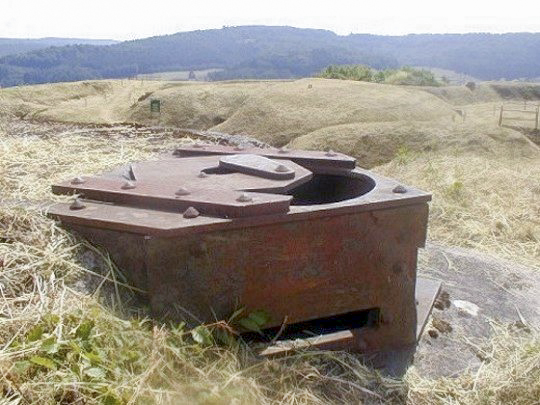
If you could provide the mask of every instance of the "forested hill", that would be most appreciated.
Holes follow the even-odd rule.
[[[451,70],[485,80],[533,78],[540,78],[540,33],[519,33],[497,34],[479,33],[477,34],[413,34],[405,36],[380,36],[360,34],[351,35],[345,38],[355,47],[361,48],[367,51],[375,50],[393,55],[401,65],[426,66]]]
[[[24,54],[7,56],[0,59],[0,85],[6,86],[21,83],[34,83],[131,76],[142,73],[216,68],[225,69],[214,78],[236,78],[249,77],[286,78],[310,75],[331,63],[365,63],[375,67],[397,66],[397,61],[392,57],[386,57],[377,53],[373,55],[340,41],[340,37],[329,31],[282,27],[246,26],[214,30],[194,31],[125,42],[109,46],[71,46],[50,48]]]
[[[54,46],[61,46],[78,44],[93,45],[108,45],[119,42],[112,40],[90,39],[68,38],[47,38],[31,39],[9,38],[0,38],[0,57],[2,56],[27,52],[28,52]]]
[[[288,78],[312,75],[330,64],[365,64],[375,68],[391,68],[403,65],[434,67],[448,69],[486,80],[504,78],[508,79],[540,77],[540,34],[429,34],[398,36],[382,36],[358,34],[339,36],[330,31],[287,27],[243,26],[211,30],[195,31],[124,42],[106,46],[76,45],[48,48],[0,58],[0,86],[6,86],[27,83],[37,83],[102,78],[125,77],[143,73],[217,68],[222,70],[212,74],[212,79],[253,78]]]

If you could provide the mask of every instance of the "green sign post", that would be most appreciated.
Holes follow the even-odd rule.
[[[160,113],[161,108],[161,104],[160,100],[158,100],[154,99],[150,101],[150,109],[151,113]]]

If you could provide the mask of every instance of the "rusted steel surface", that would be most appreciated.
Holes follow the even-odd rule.
[[[294,150],[283,148],[266,148],[264,149],[252,147],[241,148],[221,145],[196,144],[190,147],[182,147],[175,150],[174,155],[181,157],[213,155],[246,154],[258,154],[269,158],[278,159],[288,159],[301,165],[310,167],[315,166],[325,166],[344,169],[354,169],[356,165],[356,160],[349,156],[337,152],[329,151],[316,151]]]
[[[204,188],[192,189],[180,187],[175,184],[159,182],[133,182],[127,186],[125,180],[100,177],[84,177],[82,183],[73,184],[73,180],[53,186],[53,192],[59,194],[81,194],[88,199],[154,209],[173,210],[180,213],[192,206],[206,215],[226,218],[283,213],[288,211],[292,197],[278,194],[248,193],[242,193],[238,191],[218,190]]]
[[[341,171],[340,178],[345,179],[345,189],[354,191],[353,180],[357,180],[361,187],[371,190],[363,195],[361,189],[357,190],[358,196],[353,193],[341,201],[308,205],[291,205],[285,215],[270,215],[236,218],[232,221],[226,221],[218,217],[205,217],[203,221],[194,226],[195,222],[176,215],[175,219],[164,225],[163,219],[171,217],[165,213],[148,209],[134,210],[130,207],[122,205],[111,207],[108,203],[101,206],[95,202],[91,213],[86,214],[81,211],[71,211],[68,204],[58,204],[50,208],[50,213],[59,217],[65,223],[84,224],[137,233],[168,237],[183,235],[187,233],[200,233],[212,230],[222,230],[275,223],[306,220],[313,218],[382,209],[427,202],[431,199],[430,195],[416,189],[408,187],[406,193],[396,193],[392,191],[400,185],[397,181],[380,176],[358,168],[352,171]],[[157,176],[164,171],[163,165],[159,171],[159,162],[147,162],[150,166],[146,176],[141,175],[142,171],[137,171],[136,177],[150,182],[150,172]],[[56,193],[71,193],[73,187],[68,182],[53,186]],[[248,184],[246,179],[240,180],[239,174],[233,174],[233,187]],[[224,184],[218,184],[223,175],[217,175],[215,179],[210,179],[211,187],[217,189]],[[161,181],[174,181],[174,177],[164,174]],[[138,216],[145,217],[144,226],[139,226]],[[261,187],[260,178],[253,178],[257,185]],[[277,181],[262,179],[274,183],[266,183],[269,188]],[[156,223],[152,230],[153,219]],[[214,165],[215,160],[209,164]],[[270,192],[275,192],[271,187]],[[139,164],[131,166],[139,167]]]
[[[280,180],[285,179],[291,179],[295,177],[295,172],[287,165],[267,158],[259,155],[249,154],[245,154],[243,155],[231,155],[220,158],[220,167],[240,172],[246,174],[250,174],[261,177]]]
[[[75,226],[74,228],[93,242],[106,248],[120,268],[129,270],[138,282],[136,286],[149,292],[151,306],[157,316],[175,319],[186,319],[185,308],[198,320],[211,322],[214,316],[226,318],[239,302],[251,310],[264,308],[272,317],[268,327],[277,326],[286,318],[289,324],[304,320],[375,307],[380,309],[380,321],[375,328],[361,329],[361,342],[350,347],[363,351],[371,351],[408,346],[416,341],[416,310],[414,296],[417,247],[424,244],[427,204],[417,206],[360,213],[285,224],[268,225],[263,227],[211,232],[178,238],[150,238],[139,235],[94,228]]]
[[[309,181],[312,177],[311,171],[293,162],[287,162],[287,167],[294,171],[294,177],[282,179],[273,179],[220,168],[220,160],[222,156],[209,156],[179,159],[168,156],[156,161],[134,163],[130,167],[129,174],[133,180],[151,182],[172,183],[187,188],[205,188],[219,190],[260,191],[285,194],[290,190]],[[201,177],[201,172],[205,174]]]
[[[241,304],[247,312],[263,308],[272,317],[267,328],[278,327],[286,320],[289,325],[365,311],[376,321],[350,331],[353,348],[362,351],[374,351],[411,345],[416,341],[417,314],[415,296],[417,249],[425,243],[430,195],[359,168],[347,168],[354,159],[332,153],[296,151],[274,151],[278,158],[266,153],[266,149],[256,150],[264,158],[252,157],[253,148],[236,148],[194,147],[189,150],[205,150],[214,154],[197,157],[166,157],[154,162],[140,162],[101,177],[81,177],[53,186],[56,193],[78,193],[85,197],[73,204],[57,204],[49,212],[93,242],[106,248],[115,262],[138,288],[148,291],[151,306],[156,316],[198,322],[210,322],[226,318]],[[288,173],[287,178],[267,178],[270,172]],[[307,170],[300,162],[308,159],[311,166]]]
[[[368,352],[365,337],[370,334],[369,329],[361,329],[357,330],[346,330],[308,338],[299,340],[286,340],[279,342],[264,349],[260,355],[270,357],[277,356],[281,356],[298,349],[316,348],[320,350],[350,350]],[[432,310],[433,304],[439,293],[441,285],[439,281],[422,278],[417,278],[415,291],[417,312],[416,337],[419,341]]]

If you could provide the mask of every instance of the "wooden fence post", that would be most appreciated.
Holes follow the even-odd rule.
[[[500,109],[499,120],[498,125],[501,126],[502,126],[503,114],[503,105],[501,105]]]

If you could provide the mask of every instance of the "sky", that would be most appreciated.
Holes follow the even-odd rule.
[[[396,0],[357,0],[311,1],[299,0],[223,0],[219,1],[201,0],[128,0],[0,0],[0,37],[30,38],[51,37],[91,38],[126,40],[198,29],[218,28],[237,25],[286,25],[299,27],[328,29],[342,35],[353,33],[368,33],[388,35],[399,35],[411,33],[520,32],[540,32],[540,0],[489,1],[481,0],[454,0],[448,1]]]

